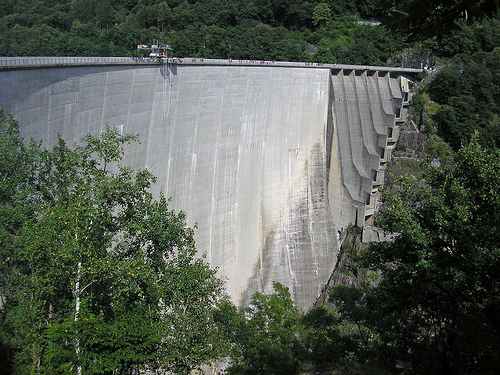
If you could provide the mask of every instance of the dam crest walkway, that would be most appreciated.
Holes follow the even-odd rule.
[[[279,67],[323,69],[380,72],[389,72],[397,75],[406,74],[415,75],[421,72],[421,69],[398,67],[359,65],[301,62],[270,61],[266,60],[215,59],[193,58],[189,57],[181,58],[174,57],[164,58],[109,57],[0,57],[0,70],[14,69],[44,68],[74,66],[98,66],[121,65],[158,65],[165,64],[188,65],[240,66],[263,66],[267,67],[274,66]]]

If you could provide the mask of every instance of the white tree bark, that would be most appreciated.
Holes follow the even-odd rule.
[[[75,285],[75,303],[74,322],[77,323],[78,321],[81,301],[80,298],[80,282],[82,262],[80,260],[77,265],[77,275]],[[79,343],[78,332],[75,332],[75,353],[78,362],[80,355],[80,347]],[[77,375],[81,375],[82,371],[81,365],[79,363],[77,369]]]

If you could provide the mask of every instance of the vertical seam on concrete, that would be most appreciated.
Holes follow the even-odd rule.
[[[188,208],[186,209],[190,212],[192,212],[189,207],[192,203],[191,199],[191,194],[193,179],[196,173],[196,149],[197,143],[198,129],[200,121],[201,99],[202,95],[198,95],[198,102],[196,106],[196,117],[194,125],[194,134],[192,135],[191,152],[191,161],[189,173],[189,183],[187,195]],[[201,86],[199,89],[201,93],[204,87],[205,79],[206,67],[203,67],[203,78],[201,81]]]
[[[108,86],[109,70],[107,67],[105,71],[106,72],[104,85],[104,89],[103,102],[101,114],[101,120],[99,125],[102,132],[104,126],[105,120],[105,113],[104,108],[106,108],[106,102]]]
[[[147,144],[145,162],[146,168],[148,168],[150,164],[150,148],[152,133],[152,129],[155,124],[158,126],[159,124],[154,121],[158,119],[155,115],[155,109],[157,102],[157,97],[158,87],[159,83],[158,80],[162,79],[161,74],[157,73],[156,77],[157,77],[154,87],[154,91],[152,96],[151,111],[152,115],[150,117],[149,123],[147,129],[147,134],[145,134],[143,138],[146,139]],[[167,185],[162,188],[165,189],[165,194],[167,194],[168,188],[168,176],[167,178]],[[135,68],[134,70],[134,76],[136,73]]]
[[[48,138],[50,139],[50,126],[51,110],[50,110],[52,107],[52,89],[51,85],[48,85],[46,89],[47,91],[48,98],[47,115],[47,135],[44,136]]]
[[[133,96],[135,83],[136,79],[136,69],[134,66],[132,77],[132,79],[129,92],[129,104],[127,108],[127,115],[124,124],[121,124],[121,135],[123,135],[123,126],[130,123],[130,111],[131,109]],[[148,168],[148,164],[146,164],[146,168]]]
[[[221,101],[221,105],[219,109],[219,117],[217,127],[217,134],[215,143],[214,162],[213,174],[212,178],[211,199],[211,204],[210,225],[208,246],[209,250],[209,261],[212,265],[212,252],[213,230],[214,222],[213,217],[214,219],[215,203],[215,192],[216,180],[218,165],[217,161],[218,159],[219,142],[221,129],[222,104],[222,102],[224,101]],[[236,293],[234,296],[234,300],[238,299]]]
[[[169,136],[168,141],[169,141],[168,154],[167,174],[165,190],[168,191],[170,185],[171,175],[172,153],[173,147],[174,133],[176,128],[176,124],[177,108],[173,115],[173,120],[172,117],[165,119],[165,127],[168,128],[165,132],[165,136]],[[179,66],[177,73],[177,79],[178,83],[177,92],[177,101],[182,96],[181,92],[182,86],[180,83],[182,78],[182,72],[181,74],[182,68],[181,70]],[[156,94],[155,96],[155,104],[156,102]],[[158,75],[161,77],[161,74]]]

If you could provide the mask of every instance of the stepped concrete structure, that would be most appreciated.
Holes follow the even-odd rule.
[[[171,208],[187,212],[188,226],[197,225],[196,235],[197,247],[227,281],[227,291],[238,305],[244,305],[255,291],[271,292],[273,282],[280,282],[287,286],[296,302],[303,307],[311,306],[322,290],[335,266],[339,249],[339,233],[350,224],[361,226],[369,222],[377,207],[378,189],[384,178],[384,166],[398,137],[398,123],[405,120],[409,79],[419,70],[378,67],[258,61],[204,60],[200,59],[136,60],[129,58],[0,58],[0,104],[19,121],[22,136],[42,141],[47,148],[55,144],[58,134],[71,145],[86,134],[100,132],[106,124],[117,127],[123,132],[140,134],[140,143],[127,147],[124,163],[133,168],[147,168],[159,178],[154,190],[157,195],[161,188],[171,200]]]

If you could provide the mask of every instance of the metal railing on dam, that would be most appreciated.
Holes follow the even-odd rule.
[[[213,65],[236,66],[270,66],[300,68],[317,68],[339,70],[355,70],[387,72],[410,74],[417,74],[423,70],[421,69],[398,67],[358,65],[322,63],[302,62],[270,61],[266,60],[215,59],[195,58],[188,57],[184,58],[168,57],[170,58],[111,57],[0,57],[0,69],[14,69],[50,67],[112,65],[170,64],[183,65]]]
[[[229,59],[214,59],[192,58],[166,58],[161,60],[164,63],[180,64],[195,65],[220,65],[229,66],[233,65],[240,66],[272,66],[298,68],[317,68],[339,70],[354,70],[392,72],[398,72],[416,74],[420,73],[423,69],[408,68],[400,67],[377,66],[363,65],[356,65],[329,63],[297,62],[274,61],[264,60],[251,60]]]
[[[13,69],[36,68],[53,67],[76,66],[117,65],[150,64],[158,64],[159,62],[155,59],[135,59],[131,57],[0,57],[0,69]]]

